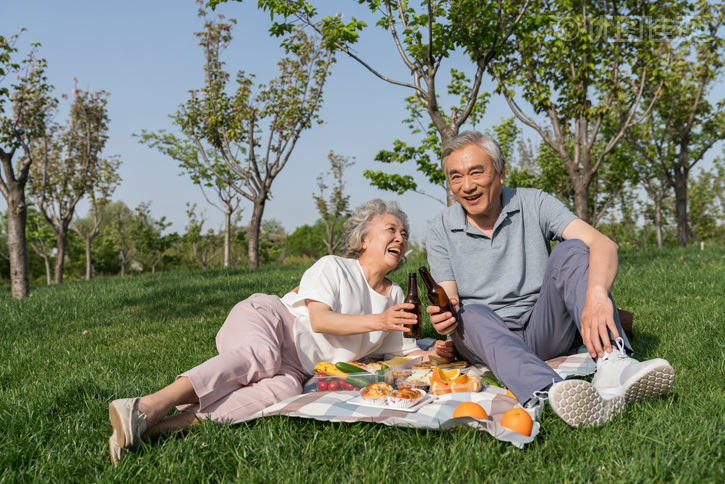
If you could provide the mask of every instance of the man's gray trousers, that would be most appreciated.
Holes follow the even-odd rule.
[[[459,312],[462,321],[451,336],[460,357],[471,363],[480,363],[488,365],[499,380],[511,390],[520,402],[525,403],[536,393],[563,379],[544,361],[559,356],[569,354],[576,337],[581,332],[581,316],[585,301],[589,267],[589,250],[581,240],[572,239],[558,244],[551,254],[538,300],[532,308],[518,318],[502,318],[486,306],[477,304],[464,305]],[[632,353],[631,346],[622,328],[616,306],[612,300],[616,327],[628,353]]]

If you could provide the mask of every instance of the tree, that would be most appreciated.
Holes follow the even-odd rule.
[[[27,240],[33,250],[43,261],[45,269],[46,280],[46,284],[50,285],[52,281],[50,261],[55,252],[55,237],[52,231],[41,214],[31,206],[28,210],[26,233]]]
[[[639,113],[645,84],[652,84],[650,64],[661,62],[666,51],[656,53],[655,48],[663,44],[647,38],[636,38],[631,30],[619,29],[616,23],[634,19],[646,24],[654,18],[653,9],[657,8],[658,19],[672,11],[669,4],[645,4],[634,0],[615,3],[583,0],[552,0],[536,3],[531,9],[542,22],[537,29],[519,30],[510,40],[511,55],[494,58],[490,70],[499,82],[498,89],[504,96],[515,116],[522,122],[535,130],[560,159],[574,192],[574,211],[583,221],[594,222],[604,213],[590,205],[590,187],[596,176],[612,158],[607,158],[631,126],[640,122],[651,109],[654,98]],[[521,105],[514,88],[520,89],[520,95],[531,107],[528,114]],[[548,120],[550,130],[534,116],[541,116]],[[612,126],[608,133],[603,129],[608,118]],[[624,33],[620,38],[610,36],[614,32]]]
[[[139,227],[138,252],[137,257],[143,257],[147,263],[151,266],[151,273],[155,273],[156,268],[161,261],[166,250],[170,248],[178,237],[176,233],[168,234],[163,233],[171,224],[171,222],[166,222],[166,218],[162,216],[159,220],[154,219],[150,210],[150,203],[141,203],[136,209],[136,216],[138,220]]]
[[[112,195],[121,180],[117,172],[121,162],[117,156],[100,159],[97,172],[99,176],[90,187],[88,193],[90,201],[89,215],[83,219],[76,217],[70,222],[71,229],[83,240],[85,248],[85,259],[86,263],[85,276],[86,280],[90,280],[93,276],[92,243],[95,237],[99,234],[104,212],[104,208],[111,200]]]
[[[263,220],[261,229],[260,246],[260,258],[265,263],[272,263],[284,258],[284,254],[286,237],[286,233],[280,221],[276,219]]]
[[[134,258],[138,250],[138,242],[140,238],[140,225],[136,216],[123,202],[117,202],[107,205],[108,215],[103,218],[108,218],[109,228],[115,242],[114,248],[118,255],[118,259],[120,266],[120,273],[121,277],[125,277],[127,267]]]
[[[322,220],[318,220],[315,224],[311,226],[307,224],[297,227],[293,233],[286,237],[285,244],[289,255],[306,257],[315,260],[327,254],[328,250],[324,243],[327,231],[325,225]]]
[[[38,56],[39,43],[31,43],[31,49],[26,58],[19,64],[12,61],[13,54],[17,52],[15,45],[18,36],[12,36],[8,39],[0,35],[0,161],[3,169],[0,175],[0,190],[7,203],[7,238],[10,269],[11,295],[15,298],[23,298],[29,296],[28,257],[26,236],[27,208],[25,190],[33,160],[33,144],[44,136],[47,122],[57,102],[51,96],[52,86],[47,83],[46,72],[47,62]],[[18,82],[9,89],[1,84],[10,73],[18,73]],[[5,116],[5,103],[7,97],[11,102],[11,115]],[[18,149],[22,149],[22,156],[14,167],[13,161]]]
[[[711,5],[704,1],[697,1],[694,21],[699,27],[691,36],[670,41],[681,41],[674,49],[674,58],[662,85],[657,88],[649,86],[646,94],[655,101],[655,109],[648,115],[646,123],[630,136],[630,142],[656,169],[659,175],[674,191],[678,244],[686,247],[690,237],[688,221],[688,180],[690,172],[714,144],[725,137],[725,97],[714,104],[707,97],[712,88],[720,81],[723,71],[725,52],[725,38],[721,33],[725,19],[725,7],[721,4]]]
[[[156,148],[161,152],[178,162],[183,174],[189,176],[195,185],[199,186],[205,199],[218,210],[224,214],[225,220],[224,251],[224,259],[223,263],[225,268],[230,266],[232,232],[234,228],[233,219],[240,203],[240,193],[233,187],[245,181],[228,167],[218,152],[211,148],[207,150],[207,156],[209,163],[213,166],[213,170],[209,169],[201,157],[195,140],[189,137],[183,139],[161,130],[157,133],[152,133],[142,130],[141,134],[137,135],[140,139],[140,143]],[[210,190],[215,193],[219,205],[211,201],[207,195],[206,190]],[[214,173],[218,173],[223,176],[218,178]],[[230,185],[226,180],[232,181]]]
[[[325,183],[323,173],[318,176],[319,195],[312,194],[326,230],[323,239],[327,252],[331,255],[336,254],[339,246],[343,242],[342,223],[343,219],[351,213],[349,207],[350,196],[345,194],[345,184],[343,177],[344,170],[355,163],[348,158],[334,154],[331,150],[328,156],[331,166],[328,174],[332,175],[334,182],[329,200],[325,200],[325,191],[328,187]]]
[[[281,19],[269,29],[274,35],[285,36],[284,45],[293,46],[296,40],[289,35],[295,31],[298,23],[313,29],[322,36],[329,49],[343,52],[378,78],[386,82],[411,89],[413,93],[407,100],[410,117],[407,121],[412,132],[422,134],[424,138],[418,147],[412,147],[399,140],[394,141],[392,151],[382,150],[375,159],[388,163],[406,163],[413,160],[419,170],[433,183],[443,185],[445,179],[438,165],[440,147],[452,139],[470,116],[480,116],[482,104],[487,96],[479,93],[484,74],[493,58],[501,53],[506,40],[518,27],[532,28],[536,25],[534,19],[526,18],[527,27],[522,25],[522,18],[528,7],[530,0],[509,2],[497,1],[463,0],[452,2],[425,0],[416,8],[406,0],[359,0],[347,3],[365,5],[376,18],[376,26],[390,33],[394,51],[399,57],[412,78],[404,80],[390,78],[371,62],[358,56],[355,50],[361,31],[368,27],[366,23],[353,17],[346,24],[341,14],[329,14],[318,21],[318,12],[315,3],[302,0],[258,0],[259,7]],[[445,62],[458,49],[464,51],[473,65],[474,73],[470,79],[460,70],[450,69],[451,79],[448,85],[448,94],[457,98],[457,105],[446,111],[441,105],[436,87],[437,77]],[[408,190],[419,191],[412,177],[366,170],[364,174],[377,187],[402,193]],[[451,193],[447,190],[447,205],[455,203]],[[227,0],[211,0],[207,3],[213,7]],[[339,11],[341,2],[335,2],[333,8]]]
[[[259,244],[260,228],[266,203],[270,196],[273,181],[286,165],[303,131],[310,128],[319,117],[323,90],[333,58],[323,44],[310,38],[300,29],[292,33],[294,58],[283,58],[278,64],[280,75],[265,85],[258,86],[258,93],[253,96],[253,78],[240,71],[237,75],[237,91],[232,95],[225,93],[229,77],[220,58],[221,53],[231,40],[231,31],[234,21],[226,22],[221,15],[215,20],[207,18],[204,9],[198,13],[205,21],[205,30],[196,34],[204,50],[206,79],[204,90],[191,91],[191,97],[177,113],[175,119],[185,133],[193,138],[207,167],[217,177],[254,204],[249,227],[248,266],[254,268],[259,267]],[[243,182],[237,183],[215,168],[209,147],[219,153],[227,166]]]
[[[58,284],[62,283],[68,230],[73,219],[77,205],[84,196],[91,191],[96,183],[113,183],[118,162],[114,161],[102,160],[100,155],[106,144],[108,128],[107,101],[108,94],[104,91],[91,93],[74,88],[73,93],[74,99],[66,125],[49,131],[42,144],[35,149],[42,161],[32,168],[31,189],[33,198],[39,210],[55,234],[57,253],[54,275],[54,282]]]
[[[647,123],[645,122],[627,134],[627,138],[621,147],[629,147],[628,152],[633,167],[637,172],[640,186],[644,189],[649,201],[644,211],[645,223],[645,229],[647,225],[647,221],[651,221],[655,234],[655,243],[657,248],[661,249],[664,243],[665,229],[669,215],[672,198],[672,188],[665,178],[658,173],[657,167],[646,154],[647,150],[642,150],[638,144],[642,142],[634,136],[634,133],[646,128]]]
[[[692,239],[699,242],[710,241],[721,244],[725,241],[725,202],[725,164],[721,159],[716,159],[711,170],[700,170],[696,177],[690,179],[689,187],[690,197],[689,218],[691,225]]]
[[[186,232],[183,237],[190,245],[192,252],[202,269],[206,269],[213,258],[217,256],[219,252],[219,238],[213,229],[208,229],[206,233],[203,232],[203,227],[206,222],[203,213],[197,216],[196,209],[196,204],[187,204],[187,208],[186,212],[188,219],[188,224],[186,228]]]

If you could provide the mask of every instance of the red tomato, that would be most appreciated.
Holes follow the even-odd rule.
[[[328,387],[329,391],[335,391],[339,390],[339,384],[337,380],[335,379],[334,379],[329,382]]]
[[[319,380],[321,381],[318,381],[318,389],[321,391],[327,391],[329,387],[329,383],[323,380]]]

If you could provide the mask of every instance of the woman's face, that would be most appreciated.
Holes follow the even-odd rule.
[[[401,220],[392,214],[387,213],[381,215],[375,216],[370,223],[369,230],[363,238],[362,245],[362,251],[359,258],[362,261],[368,261],[382,263],[389,268],[388,272],[393,270],[398,267],[407,251],[408,245],[408,235]]]

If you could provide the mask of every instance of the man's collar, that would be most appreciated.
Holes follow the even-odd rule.
[[[516,212],[520,210],[520,202],[516,196],[516,189],[506,187],[502,187],[502,208],[496,223],[497,226],[509,214]],[[468,225],[466,218],[466,213],[461,204],[457,202],[449,208],[449,224],[450,230],[454,231],[459,230],[463,231],[467,229]]]

